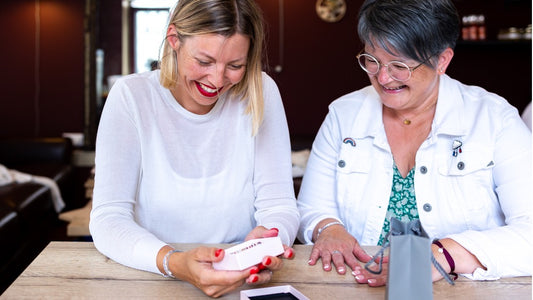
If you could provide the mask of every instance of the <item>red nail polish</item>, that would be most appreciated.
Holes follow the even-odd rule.
[[[259,264],[258,267],[259,271],[260,270],[266,269],[265,265],[261,264]]]
[[[252,268],[250,271],[250,275],[257,274],[259,272],[259,268]]]
[[[215,256],[218,257],[219,257],[223,250],[224,249],[217,249],[215,252]]]
[[[252,283],[253,283],[257,282],[259,278],[258,277],[257,275],[252,278]]]
[[[271,230],[274,230],[278,232],[279,234],[279,229],[277,228],[271,228]]]
[[[288,256],[288,258],[293,258],[294,254],[294,253],[291,249]]]
[[[271,260],[269,257],[265,260],[264,265],[267,266],[271,264]]]

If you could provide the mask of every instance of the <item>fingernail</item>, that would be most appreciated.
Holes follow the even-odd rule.
[[[358,276],[355,276],[355,279],[359,281],[360,281],[364,280],[364,276],[360,275],[356,275]]]
[[[308,260],[308,264],[311,265],[312,264],[312,260]]]
[[[271,230],[274,230],[279,233],[279,229],[277,228],[271,228]]]
[[[290,248],[288,258],[293,258],[294,254],[293,250],[291,249]]]
[[[259,278],[258,277],[256,274],[254,277],[253,275],[251,282],[253,283],[257,282]]]
[[[255,267],[257,268],[252,268],[250,271],[250,275],[257,274],[259,272],[259,268]]]
[[[356,276],[360,274],[360,271],[356,269],[357,270],[352,271],[351,275],[352,274],[354,276]]]
[[[266,266],[270,265],[271,264],[271,260],[268,256],[267,258],[263,264]]]
[[[346,270],[342,267],[340,267],[339,269],[338,267],[338,272],[342,273],[343,272]]]
[[[326,264],[322,267],[326,270],[328,270],[330,267],[330,265]]]
[[[266,269],[266,268],[263,264],[259,264],[258,267],[259,271],[260,270]]]
[[[371,284],[372,284],[376,283],[376,279],[368,279],[368,281],[367,282]]]
[[[215,252],[215,256],[218,257],[219,257],[223,250],[224,249],[217,249]]]

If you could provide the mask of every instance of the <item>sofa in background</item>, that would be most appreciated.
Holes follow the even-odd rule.
[[[58,219],[58,213],[54,207],[50,187],[32,182],[26,183],[11,183],[0,186],[0,294],[4,291],[12,282],[41,251],[52,240],[62,239],[65,229],[65,224]],[[74,202],[74,178],[72,160],[73,148],[72,141],[67,138],[27,138],[23,139],[0,139],[0,163],[9,169],[29,174],[48,177],[52,179],[57,183],[66,206],[63,211],[75,208],[80,205]]]

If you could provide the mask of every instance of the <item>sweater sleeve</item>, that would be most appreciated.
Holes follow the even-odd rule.
[[[136,203],[137,184],[142,176],[140,169],[141,161],[139,136],[136,126],[134,109],[129,101],[133,99],[131,92],[124,81],[118,81],[111,91],[106,102],[99,126],[96,144],[95,171],[95,184],[93,194],[93,205],[90,218],[90,230],[95,246],[101,253],[118,262],[127,266],[156,273],[160,273],[156,265],[156,257],[159,250],[165,244],[135,222],[134,217],[134,210]]]
[[[255,218],[258,225],[262,225],[268,228],[278,228],[280,237],[285,245],[292,245],[295,239],[299,224],[299,214],[296,204],[293,185],[290,141],[287,122],[279,91],[274,81],[263,72],[264,114],[264,119],[257,134],[255,144],[254,186],[256,192],[255,209],[256,207]]]

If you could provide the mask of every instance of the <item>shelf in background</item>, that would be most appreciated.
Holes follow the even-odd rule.
[[[460,40],[457,42],[457,46],[530,46],[531,48],[532,41],[530,40],[477,40],[479,41],[473,40]]]

